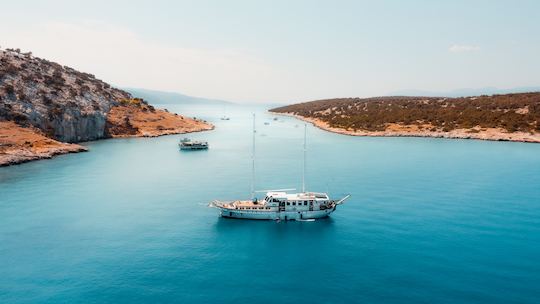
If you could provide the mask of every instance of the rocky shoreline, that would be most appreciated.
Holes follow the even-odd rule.
[[[83,145],[78,144],[61,142],[44,136],[40,130],[33,127],[23,127],[11,121],[0,121],[0,167],[14,165],[36,160],[49,159],[55,156],[64,154],[85,152],[90,150]],[[149,125],[138,124],[142,131],[132,134],[116,134],[110,138],[131,137],[154,137],[166,135],[180,134],[212,130],[214,126],[205,122],[189,119],[188,124],[180,126],[171,121],[172,127],[157,129]],[[160,123],[168,120],[162,119]],[[174,114],[169,114],[176,117]]]
[[[424,137],[437,138],[460,139],[472,139],[494,141],[505,141],[535,143],[540,143],[540,133],[512,132],[507,132],[503,129],[495,128],[481,128],[477,127],[470,129],[457,129],[446,132],[440,130],[434,131],[430,131],[427,125],[425,129],[415,125],[388,124],[386,130],[382,131],[374,131],[350,130],[332,127],[322,120],[314,118],[306,117],[292,113],[270,112],[273,114],[296,118],[309,123],[323,130],[344,135],[355,136],[378,137]]]
[[[112,108],[107,115],[107,121],[106,128],[108,136],[115,138],[122,137],[155,137],[165,135],[180,134],[204,131],[213,130],[214,126],[204,121],[191,118],[174,113],[171,113],[166,110],[158,109],[153,109],[153,107],[142,105],[143,106],[120,105]]]
[[[156,108],[143,99],[134,97],[128,92],[113,87],[89,73],[81,72],[67,66],[36,57],[30,53],[23,53],[17,49],[0,50],[0,167],[35,160],[49,158],[61,154],[88,151],[86,147],[77,143],[117,137],[148,137],[204,131],[214,129],[213,125],[201,120],[194,119]]]
[[[63,143],[45,136],[38,129],[31,127],[22,127],[13,122],[3,121],[0,124],[0,166],[4,166],[13,165],[40,159],[47,159],[57,155],[71,153],[84,152],[89,150],[85,147],[77,144]]]

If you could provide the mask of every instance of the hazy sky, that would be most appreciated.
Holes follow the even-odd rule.
[[[384,95],[398,90],[413,89],[440,91],[491,86],[503,88],[540,85],[540,1],[456,1],[397,1],[159,1],[30,1],[2,1],[0,9],[0,46],[32,51],[36,55],[94,74],[99,78],[121,87],[133,87],[180,92],[191,95],[245,102],[293,102],[324,98]]]

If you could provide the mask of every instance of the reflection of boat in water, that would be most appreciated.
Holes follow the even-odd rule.
[[[309,192],[305,190],[305,161],[306,143],[305,139],[306,133],[304,133],[304,154],[302,188],[302,192],[298,193],[287,193],[296,189],[266,190],[260,192],[266,192],[264,199],[258,200],[255,196],[254,184],[255,172],[255,116],[254,114],[253,129],[252,172],[251,191],[251,200],[238,200],[226,202],[216,200],[210,203],[209,207],[219,208],[221,217],[244,219],[279,220],[311,220],[326,217],[336,210],[337,206],[345,202],[351,195],[347,195],[339,200],[332,200],[327,193],[313,192]]]
[[[226,120],[226,121],[230,120],[230,118],[226,116],[221,117],[221,120]]]
[[[193,141],[189,138],[185,138],[180,141],[179,146],[181,150],[205,150],[209,147],[207,142],[205,141]]]

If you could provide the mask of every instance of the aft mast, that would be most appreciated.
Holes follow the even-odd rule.
[[[305,187],[305,180],[306,162],[306,146],[307,128],[307,124],[304,124],[304,135],[303,154],[303,164],[302,183],[302,193],[304,193],[306,192]]]
[[[251,189],[251,200],[253,201],[255,198],[255,188],[254,184],[255,176],[255,135],[256,131],[255,118],[255,113],[253,113],[253,127],[252,150],[252,170]]]

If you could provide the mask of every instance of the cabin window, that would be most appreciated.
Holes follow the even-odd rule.
[[[304,206],[307,206],[307,201],[304,201]]]
[[[288,207],[290,204],[290,202],[287,202]]]
[[[296,206],[296,202],[293,202],[293,206]]]

